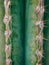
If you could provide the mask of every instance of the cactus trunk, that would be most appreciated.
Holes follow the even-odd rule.
[[[11,0],[12,3],[10,4],[12,4],[11,7],[12,21],[12,55],[13,65],[24,65],[24,54],[23,50],[24,52],[23,44],[24,46],[23,39],[23,28],[24,24],[23,26],[24,22],[23,20],[24,18],[23,19],[24,15],[23,12],[24,14],[24,7],[23,9],[24,2],[23,1],[25,0]]]
[[[4,9],[3,6],[4,6],[3,2],[4,4],[3,0],[0,0],[0,65],[5,65],[5,45],[4,32],[4,26],[3,22],[4,14]]]

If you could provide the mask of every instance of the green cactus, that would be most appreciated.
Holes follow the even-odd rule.
[[[6,42],[5,34],[4,36],[6,26],[4,26],[3,22],[4,20],[3,21],[5,13],[4,1],[6,0],[2,1],[4,0],[0,0],[0,65],[39,65],[39,64],[41,65],[42,63],[42,56],[43,58],[43,65],[49,65],[49,34],[48,36],[49,32],[49,21],[48,23],[49,19],[49,7],[48,9],[49,5],[49,0],[9,0],[11,1],[10,12],[11,17],[12,15],[12,24],[8,26],[11,28],[9,28],[12,32],[12,34],[10,38],[9,40],[8,38],[8,44],[6,44],[10,46],[9,43],[13,46],[11,47],[12,49],[12,54],[10,53],[6,55],[5,49],[6,47],[5,48]],[[12,59],[12,64],[8,63],[10,64],[6,64],[7,57],[8,59],[9,57],[11,61]],[[44,26],[42,26],[41,26],[42,30],[42,32],[40,32],[40,31],[41,31],[39,26],[36,26],[41,24],[42,25]],[[45,22],[44,23],[45,23],[45,27],[43,23],[43,13],[44,15],[44,21],[47,21]],[[44,11],[44,6],[43,1],[46,1],[44,2],[45,4],[45,14]],[[36,36],[37,38],[38,34],[40,35],[39,36],[38,39],[39,40],[37,40]],[[25,10],[25,2],[26,4],[26,13]],[[42,44],[41,43],[40,44],[39,39],[40,37],[40,42],[41,40]],[[44,46],[44,55],[43,52],[43,48]],[[39,10],[37,6],[40,5],[39,8]],[[45,44],[44,45],[40,47],[40,45],[42,45],[43,44]],[[44,43],[43,42],[43,37],[44,39]],[[40,23],[38,22],[42,22],[42,24],[41,23],[39,24]],[[8,9],[6,12],[7,14]],[[43,29],[43,27],[44,28],[44,32]],[[42,3],[40,2],[42,1]],[[39,32],[41,33],[40,34],[39,33]],[[44,33],[44,37],[43,36]],[[41,38],[40,36],[41,34]],[[45,39],[46,37],[46,41]]]
[[[23,50],[24,52],[23,44],[24,46],[23,39],[23,25],[24,27],[23,23],[24,24],[23,18],[24,20],[23,16],[24,17],[23,11],[24,13],[24,7],[23,9],[24,2],[23,1],[25,0],[11,0],[11,8],[12,22],[12,57],[13,65],[24,65],[24,54]]]
[[[43,25],[44,27],[43,21],[44,7],[43,8],[44,4],[43,0],[27,0],[26,3],[26,23],[25,21],[26,25],[26,29],[25,27],[26,31],[26,35],[25,42],[26,40],[25,45],[25,52],[26,50],[25,55],[25,60],[26,58],[25,63],[27,65],[41,65],[42,64],[43,50]]]
[[[44,40],[44,46],[43,44],[44,48],[44,54],[43,61],[43,65],[49,65],[49,0],[45,0],[45,11],[44,18],[45,24],[44,33],[44,37],[48,40]]]
[[[36,31],[38,31],[36,26],[35,23],[37,22],[38,18],[37,14],[36,13],[36,8],[38,4],[38,1],[36,0],[26,0],[26,17],[25,28],[26,32],[25,35],[26,33],[25,42],[25,65],[36,65],[36,64],[38,60],[36,55],[36,51],[38,47],[36,40],[36,37],[38,32]]]
[[[4,14],[4,7],[3,9],[4,5],[3,2],[4,4],[3,0],[0,0],[0,65],[5,65],[5,44],[4,31],[4,26],[3,22]]]

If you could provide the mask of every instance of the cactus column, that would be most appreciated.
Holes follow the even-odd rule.
[[[25,48],[26,52],[25,51],[26,55],[25,54],[26,58],[25,64],[28,65],[42,65],[43,49],[43,28],[44,26],[43,21],[44,7],[44,1],[42,0],[27,0],[26,3],[26,38],[25,42],[26,40],[25,44]]]
[[[5,39],[6,45],[5,46],[6,58],[6,65],[12,65],[11,54],[12,47],[11,49],[12,46],[11,43],[11,33],[12,33],[10,29],[10,25],[12,22],[10,12],[10,7],[9,7],[11,3],[10,0],[4,0],[5,13],[4,20],[3,21],[6,27],[4,28],[6,28],[5,35]]]

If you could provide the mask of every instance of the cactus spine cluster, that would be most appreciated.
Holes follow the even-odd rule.
[[[38,49],[36,53],[38,58],[38,62],[37,65],[42,65],[43,52],[43,32],[44,24],[43,20],[44,10],[44,0],[38,0],[38,5],[36,10],[38,15],[38,22],[36,24],[38,28],[38,34],[36,38],[36,39],[38,43]]]
[[[11,54],[12,47],[11,42],[11,37],[12,31],[11,33],[10,25],[12,22],[11,16],[10,13],[10,7],[11,3],[10,0],[4,0],[5,13],[4,20],[3,21],[5,25],[6,30],[5,31],[5,39],[6,45],[5,46],[6,58],[6,65],[12,65]]]

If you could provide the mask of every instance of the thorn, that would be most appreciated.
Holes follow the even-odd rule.
[[[42,31],[44,26],[44,25],[43,21],[38,21],[37,23],[36,21],[36,26],[38,26]]]
[[[43,46],[43,35],[40,34],[36,36],[36,40],[38,41],[39,48],[41,49]]]
[[[38,63],[37,63],[36,65],[43,65]]]
[[[38,3],[44,3],[43,0],[38,0]]]
[[[40,34],[36,36],[36,40],[39,42],[41,43],[39,44],[43,44],[43,36],[41,36]]]
[[[49,6],[49,4],[48,4],[43,7],[45,8]]]
[[[38,5],[36,9],[37,13],[42,15],[44,12],[45,11],[43,6]]]
[[[5,15],[4,19],[3,20],[3,21],[5,25],[10,23],[8,22],[11,22],[12,18],[10,15],[9,15]]]
[[[42,52],[42,51],[37,50],[36,53],[38,57],[43,57]]]
[[[7,50],[11,50],[11,44],[7,45],[7,43],[5,47],[7,47],[5,49],[5,53]]]
[[[11,55],[11,49],[12,51],[11,47],[12,48],[11,44],[7,45],[6,43],[5,50],[6,54],[6,58],[10,57]]]
[[[11,1],[9,0],[4,0],[4,4],[5,10],[7,7],[8,9],[11,3]]]
[[[38,58],[38,62],[40,62],[42,59],[43,58],[42,51],[37,50],[36,53],[36,54]]]
[[[9,57],[9,59],[6,59],[6,65],[12,65],[12,61]]]
[[[5,36],[8,37],[10,36],[12,32],[10,31],[12,30],[6,30],[5,32]]]
[[[43,25],[45,26],[43,27],[49,27],[47,26]]]
[[[9,30],[10,28],[8,24],[4,25],[6,26],[6,30]]]
[[[39,13],[40,11],[40,6],[38,5],[36,9],[36,12]]]
[[[10,12],[9,8],[11,4],[11,1],[10,0],[6,0],[4,1],[5,13],[8,14],[10,13],[9,10]]]
[[[40,34],[36,36],[36,40],[41,44],[43,43],[43,39],[44,40],[48,41],[48,39],[44,38],[41,34],[40,32]]]
[[[48,39],[44,38],[43,39],[48,41]]]
[[[40,6],[38,4],[37,11],[39,20],[42,20],[43,19],[43,15],[45,10],[44,10],[43,6],[38,7]]]

